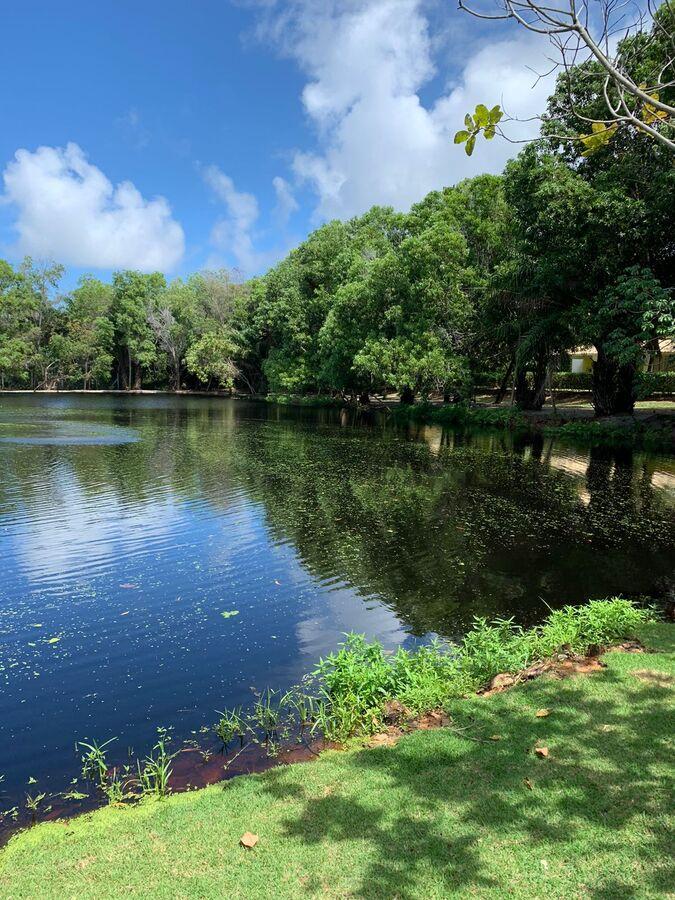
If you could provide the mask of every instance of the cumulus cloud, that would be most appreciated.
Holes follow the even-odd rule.
[[[436,62],[442,72],[452,68],[451,51],[445,50],[445,59],[432,43],[422,0],[336,0],[319,3],[308,0],[298,0],[267,16],[259,33],[295,59],[308,78],[301,101],[318,134],[319,151],[297,151],[292,164],[297,181],[309,183],[318,194],[318,218],[345,217],[362,212],[373,204],[389,204],[404,210],[429,191],[482,172],[498,172],[518,148],[502,140],[480,141],[472,158],[451,142],[455,131],[462,127],[464,115],[478,103],[501,103],[511,115],[526,118],[541,112],[552,87],[551,78],[541,78],[533,88],[533,70],[546,71],[547,45],[533,35],[520,35],[514,39],[484,42],[451,86],[432,103],[422,101],[421,92],[436,73]],[[528,138],[537,134],[537,122],[516,127],[513,138]]]
[[[276,195],[277,200],[274,212],[274,217],[281,226],[285,225],[292,214],[298,210],[299,206],[294,196],[292,188],[286,180],[279,176],[273,178],[273,185]]]
[[[161,196],[147,201],[129,180],[113,185],[100,169],[88,162],[83,150],[73,142],[64,148],[42,146],[33,152],[20,148],[3,172],[5,190],[3,201],[16,207],[17,252],[42,257],[48,257],[77,266],[99,268],[136,268],[147,271],[171,269],[181,260],[184,250],[184,235],[180,224],[173,218],[168,202]]]
[[[207,265],[213,264],[214,260],[221,260],[220,254],[231,255],[236,262],[237,267],[247,274],[258,269],[259,257],[254,246],[252,232],[259,215],[258,203],[254,195],[237,190],[232,179],[221,171],[216,165],[204,167],[202,172],[204,180],[219,200],[225,205],[226,215],[218,219],[212,228],[210,240],[216,251]]]

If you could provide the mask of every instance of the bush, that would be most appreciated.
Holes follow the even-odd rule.
[[[448,701],[478,689],[500,672],[515,673],[561,649],[584,654],[591,649],[610,645],[635,636],[639,626],[651,619],[651,613],[620,597],[607,600],[595,600],[582,607],[567,606],[551,613],[540,628],[524,630],[508,620],[478,618],[459,646],[438,642],[410,651],[402,649],[388,656],[378,642],[368,643],[363,635],[349,634],[338,651],[321,661],[314,674],[318,682],[324,706],[322,726],[327,724],[331,738],[342,740],[351,735],[370,733],[381,727],[385,702],[396,699],[415,714],[443,707]]]
[[[544,427],[544,433],[557,437],[568,438],[587,444],[634,448],[639,447],[655,450],[671,450],[673,445],[672,429],[670,425],[659,426],[635,421],[629,423],[600,421],[572,421],[559,425]]]
[[[648,372],[640,373],[637,378],[637,395],[640,400],[647,399],[655,394],[675,394],[675,371],[664,371],[660,372]]]

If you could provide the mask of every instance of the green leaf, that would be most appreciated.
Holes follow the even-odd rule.
[[[482,127],[489,123],[489,113],[487,107],[483,104],[477,104],[475,111],[474,118],[477,124]]]
[[[469,132],[465,130],[461,130],[455,133],[454,140],[454,144],[459,144],[464,142],[468,140],[470,136]]]
[[[231,610],[229,611],[225,611],[221,612],[221,616],[225,618],[228,618],[239,615],[239,610]]]
[[[492,140],[495,135],[495,125],[487,125],[484,130],[484,136],[486,140]]]
[[[473,129],[474,127],[474,122],[472,116],[468,113],[467,113],[464,120],[465,126],[469,129]]]
[[[466,143],[465,149],[467,156],[471,156],[474,148],[476,139],[475,135],[471,135]]]
[[[503,112],[499,105],[495,105],[489,112],[489,120],[490,124],[497,124],[501,120],[503,116]]]

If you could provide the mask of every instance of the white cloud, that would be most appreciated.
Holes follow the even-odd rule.
[[[283,226],[287,223],[291,215],[298,210],[299,206],[293,194],[292,188],[286,180],[279,176],[273,178],[273,185],[277,199],[276,206],[273,214],[278,223]]]
[[[77,144],[70,143],[64,148],[42,146],[33,152],[21,148],[3,172],[5,191],[3,201],[17,207],[15,227],[18,233],[17,252],[42,257],[47,257],[76,266],[102,268],[136,268],[144,270],[171,269],[181,260],[184,250],[184,235],[181,226],[172,216],[170,206],[162,196],[147,201],[130,181],[126,181],[114,186],[101,170],[87,161],[85,154]]]
[[[318,196],[317,214],[320,218],[345,217],[362,212],[373,204],[389,204],[404,210],[429,191],[482,172],[498,172],[519,147],[502,140],[480,141],[471,159],[451,141],[455,131],[463,127],[464,115],[478,103],[501,103],[511,115],[526,118],[542,111],[552,86],[552,78],[543,78],[533,87],[535,76],[530,68],[546,71],[548,45],[535,36],[524,35],[510,40],[483,42],[451,89],[430,105],[423,102],[419,93],[435,74],[434,55],[422,0],[335,0],[319,4],[308,0],[300,0],[266,19],[260,33],[294,57],[309,79],[302,92],[303,106],[318,132],[320,151],[295,153],[292,168],[299,181],[311,183]],[[511,127],[513,138],[535,136],[538,123]],[[451,69],[453,59],[438,59],[440,71]]]
[[[257,270],[260,260],[253,243],[252,230],[259,216],[259,207],[255,196],[249,193],[237,191],[231,178],[225,174],[214,164],[204,168],[202,173],[205,182],[226,207],[227,215],[218,219],[212,229],[210,239],[216,252],[207,263],[207,268],[217,260],[221,260],[220,254],[232,255],[239,269],[247,274]]]

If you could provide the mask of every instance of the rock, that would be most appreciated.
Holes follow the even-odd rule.
[[[383,719],[386,724],[391,725],[399,724],[411,717],[410,710],[398,701],[394,699],[387,702],[384,707]]]
[[[516,677],[508,673],[500,673],[492,678],[489,684],[489,690],[501,690],[514,685],[517,681]]]

